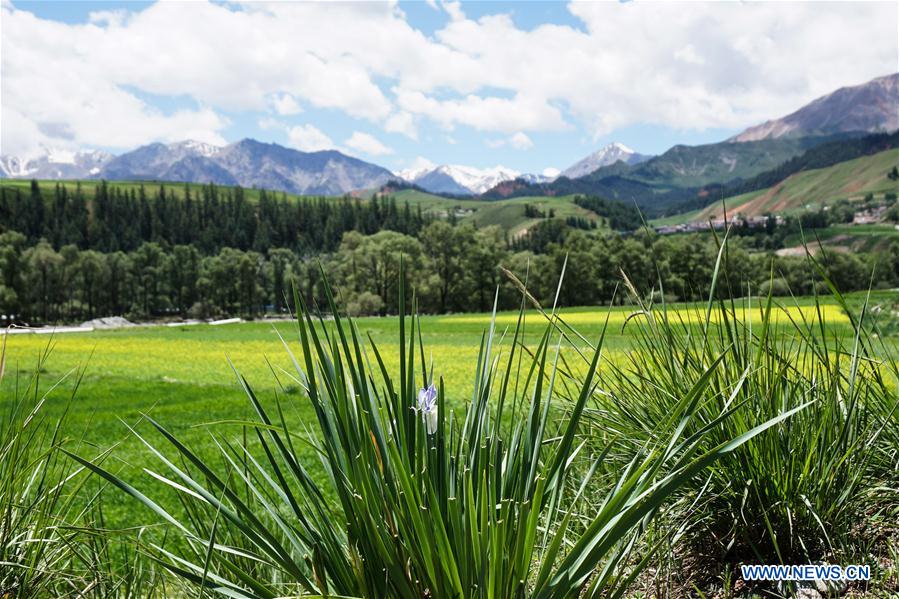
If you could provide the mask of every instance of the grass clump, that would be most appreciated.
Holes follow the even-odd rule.
[[[613,433],[620,451],[609,452],[611,469],[624,466],[631,451],[675,431],[680,424],[670,416],[693,379],[708,372],[710,378],[684,434],[704,430],[701,446],[710,447],[751,430],[757,423],[806,404],[808,408],[735,449],[680,491],[679,510],[673,510],[660,534],[674,546],[672,560],[694,563],[693,572],[679,564],[671,574],[683,584],[708,588],[720,572],[739,572],[739,564],[870,563],[877,580],[888,576],[879,570],[878,559],[890,551],[889,542],[899,546],[894,524],[899,516],[899,407],[895,354],[870,325],[867,301],[854,311],[819,269],[855,332],[848,338],[832,334],[832,325],[816,296],[814,311],[794,313],[789,327],[774,327],[773,314],[791,313],[771,297],[719,300],[714,283],[706,308],[695,310],[705,323],[699,332],[665,307],[640,301],[638,292],[631,290],[640,308],[626,325],[634,335],[634,350],[605,373],[602,382],[609,390],[588,411],[588,418],[604,438]],[[717,427],[705,428],[723,412],[730,414]],[[710,374],[706,364],[717,356],[717,367]],[[739,318],[754,311],[761,319]]]
[[[165,589],[158,571],[136,548],[133,537],[141,531],[106,528],[102,489],[91,486],[82,466],[69,459],[64,452],[85,445],[70,421],[70,409],[81,385],[83,369],[74,369],[47,387],[42,382],[53,344],[47,343],[29,377],[17,371],[8,379],[6,371],[7,336],[3,335],[0,351],[0,383],[7,377],[4,393],[0,400],[0,598],[37,597],[115,597],[123,599],[150,596]]]
[[[41,375],[49,353],[49,349],[41,353],[31,376],[23,378],[16,371],[8,396],[2,399],[0,417],[0,597],[59,596],[88,593],[99,584],[94,559],[78,550],[84,538],[80,524],[92,508],[90,502],[82,502],[78,492],[86,477],[79,477],[80,470],[58,450],[65,441],[64,433],[65,415],[57,419],[46,418],[45,408],[56,385],[42,389]],[[6,334],[0,352],[0,383],[6,374]]]

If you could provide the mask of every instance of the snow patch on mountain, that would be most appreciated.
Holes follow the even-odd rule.
[[[42,155],[27,157],[6,155],[0,156],[0,175],[9,178],[48,178],[52,179],[65,178],[85,178],[100,170],[113,156],[105,152],[89,150],[85,151],[75,151],[64,149],[45,149]]]
[[[505,181],[513,180],[522,174],[518,171],[502,166],[482,169],[461,165],[448,165],[430,166],[425,164],[398,172],[396,175],[411,183],[419,186],[428,191],[435,193],[474,194],[480,194]]]
[[[586,176],[602,167],[612,165],[619,161],[632,165],[646,160],[650,157],[640,154],[623,144],[614,142],[589,155],[563,171],[560,175],[572,179]]]
[[[183,141],[172,143],[167,146],[170,150],[196,156],[209,157],[216,155],[222,150],[222,146],[219,146],[194,140]]]
[[[548,183],[554,180],[558,175],[558,171],[554,174],[546,174],[546,170],[542,174],[531,173],[526,173],[519,176],[518,179],[522,180],[529,184],[537,184]]]
[[[20,178],[29,176],[30,172],[28,168],[28,164],[26,160],[16,156],[5,155],[0,157],[0,173],[3,177],[14,178]]]

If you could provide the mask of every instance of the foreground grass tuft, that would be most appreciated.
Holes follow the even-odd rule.
[[[679,429],[680,422],[672,414],[695,378],[709,373],[708,383],[684,434],[703,432],[702,445],[709,447],[752,429],[758,423],[805,404],[809,407],[723,457],[702,476],[681,488],[677,505],[658,534],[671,549],[672,578],[707,588],[721,583],[713,579],[721,572],[739,572],[739,564],[872,563],[876,585],[891,576],[877,562],[899,542],[894,525],[899,517],[899,410],[895,356],[870,324],[867,301],[854,311],[832,285],[833,296],[853,325],[854,334],[847,338],[834,335],[826,312],[816,297],[816,309],[796,316],[788,328],[773,326],[772,314],[790,312],[770,298],[719,301],[713,288],[700,333],[662,305],[639,304],[639,311],[629,323],[636,345],[627,360],[614,364],[602,379],[609,392],[598,397],[587,413],[600,439],[615,434],[619,451],[610,452],[611,469],[626,465],[631,451]],[[717,426],[706,427],[724,411],[730,415]],[[746,320],[739,315],[754,312],[762,318]],[[707,363],[718,356],[717,368],[709,372]],[[684,559],[694,565],[690,570],[681,564]]]

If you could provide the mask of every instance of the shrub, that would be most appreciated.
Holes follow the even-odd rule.
[[[357,316],[376,315],[381,313],[384,308],[384,303],[381,297],[370,292],[361,292],[354,300],[348,303],[347,308],[347,313],[352,316]]]

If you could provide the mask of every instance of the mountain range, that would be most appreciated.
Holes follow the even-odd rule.
[[[460,165],[440,165],[394,173],[385,168],[333,150],[305,152],[248,138],[222,147],[191,140],[169,144],[153,143],[117,156],[95,151],[71,152],[48,151],[42,156],[28,160],[0,155],[0,175],[7,178],[145,180],[183,181],[264,188],[300,194],[337,195],[384,186],[388,181],[400,179],[431,193],[491,198],[528,195],[562,195],[570,193],[590,193],[658,209],[702,196],[710,185],[729,185],[754,178],[821,144],[857,137],[873,131],[890,131],[899,128],[899,72],[856,86],[843,88],[817,99],[787,116],[754,126],[723,142],[696,146],[677,145],[658,156],[645,156],[619,143],[612,143],[563,170],[558,178],[520,172],[501,166],[483,169]]]
[[[383,185],[394,176],[385,168],[346,155],[336,150],[303,152],[274,144],[245,139],[222,147],[191,141],[169,144],[154,143],[111,159],[96,176],[109,179],[186,181],[262,188],[301,194],[324,195],[339,195],[356,190]]]

